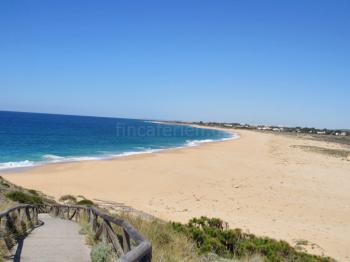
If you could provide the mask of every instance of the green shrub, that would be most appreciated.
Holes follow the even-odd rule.
[[[13,201],[26,204],[41,204],[43,203],[43,199],[39,196],[32,195],[25,193],[21,191],[11,191],[6,194],[6,197],[12,200]]]
[[[10,188],[10,185],[3,180],[1,180],[0,183],[1,185],[7,188]]]
[[[28,192],[34,195],[38,196],[39,195],[37,191],[32,189],[29,189]]]
[[[172,223],[173,228],[177,231],[185,234],[196,242],[199,249],[200,253],[204,254],[209,253],[214,253],[222,257],[229,258],[244,258],[256,255],[263,257],[265,261],[299,261],[318,262],[335,261],[328,257],[323,257],[312,255],[298,251],[294,248],[284,241],[279,241],[265,237],[259,237],[243,232],[239,229],[228,229],[224,222],[220,219],[214,218],[200,217],[191,219],[188,224],[184,225],[179,223]]]
[[[113,251],[112,246],[101,242],[96,245],[92,247],[91,254],[90,254],[92,262],[110,262],[113,258]]]
[[[93,201],[86,199],[84,199],[79,201],[75,204],[80,205],[94,205]]]
[[[77,201],[76,197],[75,197],[72,195],[64,195],[60,197],[59,201],[63,202],[67,202],[65,201],[69,202],[76,203]]]

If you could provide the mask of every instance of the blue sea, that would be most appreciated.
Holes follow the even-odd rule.
[[[231,139],[233,135],[227,132],[209,129],[197,128],[189,126],[158,123],[154,121],[117,118],[98,117],[29,113],[0,111],[0,170],[28,167],[50,163],[103,159],[118,157],[135,154],[156,152],[167,149],[191,146],[195,146],[201,143],[219,140]]]

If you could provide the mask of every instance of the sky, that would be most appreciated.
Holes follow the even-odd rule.
[[[269,1],[237,0],[157,0],[137,1],[123,0],[103,1],[81,0],[1,0],[0,5],[0,110],[39,112],[150,119],[197,121],[217,121],[298,126],[312,126],[322,128],[350,128],[350,1],[344,0],[283,0]]]

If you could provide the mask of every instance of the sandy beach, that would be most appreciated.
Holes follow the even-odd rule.
[[[39,190],[57,198],[65,194],[82,195],[88,198],[114,201],[128,205],[166,220],[186,222],[193,217],[202,215],[221,218],[229,223],[232,228],[238,227],[255,234],[286,240],[294,246],[299,240],[307,240],[309,244],[304,247],[312,253],[328,255],[340,261],[350,261],[350,160],[348,159],[306,150],[299,146],[313,146],[338,149],[347,147],[327,142],[304,139],[291,136],[239,130],[240,139],[202,144],[201,146],[119,158],[111,160],[107,160],[54,164],[34,168],[16,173],[2,174],[5,178],[18,185]]]

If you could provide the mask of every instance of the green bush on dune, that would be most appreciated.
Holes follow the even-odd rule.
[[[90,254],[92,262],[109,262],[113,260],[113,250],[111,245],[101,242],[94,246],[93,246]]]
[[[6,192],[6,197],[12,200],[13,201],[26,204],[43,204],[43,200],[40,196],[36,195],[29,194],[24,192],[15,190],[16,191],[11,191],[7,193]]]
[[[77,201],[76,197],[72,195],[64,195],[60,197],[59,201],[64,202],[72,203],[76,203]]]
[[[86,199],[84,199],[79,201],[75,204],[80,205],[94,205],[93,201]]]
[[[32,194],[33,195],[39,196],[37,195],[39,195],[37,191],[33,189],[29,189],[28,192]]]
[[[308,254],[303,252],[299,252],[285,241],[279,241],[265,237],[258,237],[252,234],[245,233],[238,229],[229,229],[225,226],[223,221],[217,218],[200,217],[191,219],[188,224],[172,223],[173,227],[176,231],[185,233],[190,238],[196,242],[199,249],[200,253],[214,253],[222,257],[229,258],[244,258],[256,255],[263,257],[265,261],[298,261],[313,262],[334,261],[333,259],[326,257],[322,257]]]

